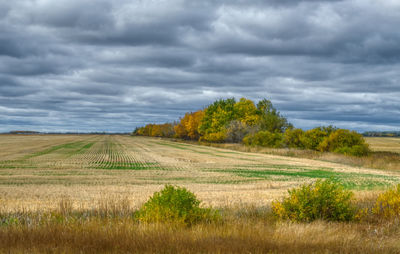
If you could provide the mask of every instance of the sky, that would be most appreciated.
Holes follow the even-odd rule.
[[[0,0],[0,132],[15,130],[94,132],[92,131],[129,132],[147,123],[161,123],[176,120],[187,112],[201,109],[217,99],[233,97],[237,99],[244,97],[257,101],[264,98],[271,100],[274,106],[297,127],[307,129],[322,125],[333,125],[362,132],[370,130],[400,131],[400,1],[396,0],[329,0],[218,0],[112,0]]]

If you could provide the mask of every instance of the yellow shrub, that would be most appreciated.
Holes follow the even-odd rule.
[[[201,141],[220,142],[221,142],[225,140],[226,138],[226,133],[223,131],[219,132],[206,134],[202,137]]]
[[[372,208],[372,213],[384,219],[400,218],[400,184],[395,187],[378,196],[377,200],[373,209]]]
[[[218,211],[208,208],[201,208],[199,203],[201,203],[193,193],[182,187],[176,187],[171,185],[167,185],[159,192],[155,192],[153,196],[140,208],[136,215],[139,221],[146,223],[174,223],[186,225],[191,225],[201,221],[209,222],[213,221],[214,222],[219,220],[220,215]]]
[[[286,219],[297,222],[308,222],[320,219],[331,221],[350,221],[354,219],[356,208],[351,204],[352,197],[352,193],[343,189],[341,185],[331,180],[319,180],[312,184],[305,184],[297,188],[289,190],[289,196],[284,198],[282,201],[274,201],[272,204],[272,211],[275,216],[280,219]]]

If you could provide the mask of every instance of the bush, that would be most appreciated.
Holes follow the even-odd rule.
[[[201,221],[214,221],[219,219],[219,215],[218,211],[206,208],[200,208],[200,202],[193,193],[182,187],[175,187],[171,185],[167,185],[159,192],[155,192],[151,198],[141,207],[137,214],[139,221],[144,222],[156,222],[175,223],[187,225],[191,225]]]
[[[224,141],[226,138],[226,130],[224,130],[222,131],[213,133],[205,134],[204,136],[200,137],[200,141],[217,142],[224,142]]]
[[[351,203],[353,193],[349,191],[344,190],[341,185],[331,180],[327,180],[323,181],[319,180],[313,184],[305,184],[298,188],[289,190],[289,197],[284,198],[283,202],[275,201],[272,204],[272,208],[274,215],[281,219],[288,219],[297,222],[308,222],[320,219],[331,221],[349,221],[354,219],[356,210]]]
[[[344,129],[338,129],[330,134],[329,137],[325,138],[322,143],[318,146],[318,150],[323,151],[328,151],[337,153],[341,153],[347,155],[361,156],[368,155],[369,151],[369,147],[362,136],[355,131],[351,131]]]
[[[290,128],[286,130],[284,134],[284,141],[288,148],[303,148],[305,147],[304,142],[304,136],[305,134],[303,130],[301,129],[294,129]]]
[[[313,150],[317,150],[317,149],[319,145],[324,139],[330,135],[330,129],[334,127],[319,127],[309,130],[306,131],[304,136],[303,141],[305,148]]]
[[[243,142],[245,145],[252,146],[260,146],[277,148],[282,147],[283,139],[283,135],[280,133],[272,133],[268,131],[260,131],[254,134],[250,134],[243,138]]]
[[[391,189],[380,195],[378,197],[374,207],[372,210],[373,214],[378,216],[383,219],[385,219],[400,218],[400,184],[395,187],[396,188]]]

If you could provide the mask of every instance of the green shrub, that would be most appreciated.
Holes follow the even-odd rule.
[[[390,189],[382,194],[378,196],[377,200],[373,209],[372,208],[372,213],[377,216],[383,219],[385,219],[400,218],[400,184],[394,188]]]
[[[313,184],[305,184],[300,187],[289,190],[289,197],[284,198],[282,202],[276,201],[272,202],[272,208],[274,215],[281,219],[287,219],[298,222],[308,222],[320,219],[331,221],[349,221],[354,219],[356,210],[351,203],[352,196],[352,192],[344,190],[341,185],[331,180],[319,180]]]
[[[305,133],[302,129],[296,129],[290,128],[286,130],[283,137],[284,138],[284,142],[288,148],[305,148],[304,141],[303,142]]]
[[[200,202],[193,193],[182,187],[175,187],[171,185],[167,185],[159,192],[155,192],[151,198],[141,207],[137,214],[139,221],[144,222],[179,223],[177,224],[191,225],[203,221],[214,221],[219,219],[219,215],[218,211],[207,208],[200,208]]]
[[[243,142],[245,145],[252,146],[257,146],[270,147],[277,148],[282,147],[283,139],[283,135],[280,133],[274,133],[267,131],[260,131],[256,133],[247,135],[243,138]]]
[[[319,127],[312,129],[305,132],[303,139],[303,143],[305,147],[306,148],[312,150],[317,150],[317,149],[319,145],[324,139],[330,135],[332,127]]]
[[[346,155],[361,156],[368,155],[369,151],[369,147],[362,136],[355,131],[351,131],[344,129],[338,129],[330,134],[329,137],[325,138],[318,146],[318,150],[323,151],[327,151],[345,154]]]

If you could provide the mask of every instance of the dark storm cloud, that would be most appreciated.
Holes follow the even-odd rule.
[[[136,126],[151,122],[165,122],[177,119],[187,111],[194,111],[219,98],[234,97],[246,97],[256,100],[266,97],[297,126],[307,128],[323,124],[332,124],[362,131],[376,129],[395,130],[400,128],[400,86],[399,82],[400,54],[400,4],[395,0],[380,2],[371,0],[335,1],[312,0],[294,1],[285,0],[257,1],[216,1],[156,0],[152,1],[104,0],[22,0],[0,2],[0,132],[15,129],[30,129],[42,131],[131,131]]]

